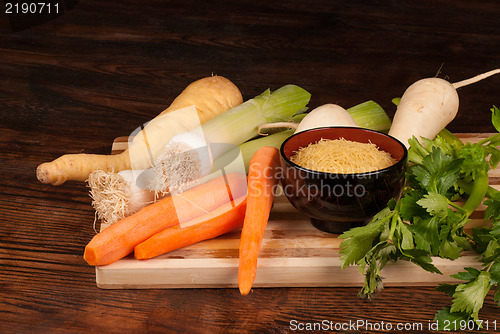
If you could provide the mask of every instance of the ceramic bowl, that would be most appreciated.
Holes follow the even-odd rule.
[[[385,207],[391,198],[399,199],[404,185],[407,162],[407,149],[400,141],[384,133],[356,127],[323,127],[297,133],[285,140],[280,148],[280,152],[283,171],[282,180],[283,192],[293,206],[310,217],[313,225],[320,230],[332,233],[341,233],[350,228],[366,224],[378,212]],[[343,139],[365,143],[370,142],[392,155],[397,162],[392,166],[379,170],[369,172],[348,174],[330,173],[311,170],[300,166],[292,162],[290,158],[297,150],[310,144],[323,139]]]

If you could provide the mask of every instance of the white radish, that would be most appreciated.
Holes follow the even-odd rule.
[[[419,139],[422,137],[432,139],[454,119],[459,109],[459,98],[456,89],[477,82],[495,74],[500,73],[500,69],[496,69],[453,84],[445,80],[438,78],[430,78],[422,79],[409,86],[402,96],[396,111],[389,134],[398,139],[409,148],[408,140],[414,136]]]
[[[334,104],[324,104],[324,105],[317,107],[307,114],[299,124],[294,133],[296,133],[315,128],[333,126],[342,126],[357,127],[358,125],[351,116],[345,109],[338,105]]]

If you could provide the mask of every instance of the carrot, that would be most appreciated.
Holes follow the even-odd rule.
[[[180,193],[162,199],[115,223],[94,236],[85,248],[84,259],[91,265],[107,265],[120,259],[132,252],[135,246],[162,230],[169,227],[179,224],[179,220],[190,220],[211,211],[235,198],[242,196],[246,191],[246,184],[245,175],[241,173],[230,173],[216,178]]]
[[[165,229],[154,235],[134,248],[134,254],[136,259],[144,260],[205,240],[211,239],[242,227],[244,218],[246,206],[246,198],[244,196],[223,205],[211,212],[194,219],[188,222]]]
[[[274,198],[273,193],[273,189],[277,182],[276,174],[276,170],[280,164],[278,150],[273,147],[264,146],[255,153],[250,161],[248,179],[247,204],[244,223],[241,235],[239,250],[239,263],[238,282],[240,293],[244,295],[248,294],[255,279],[257,267],[257,261],[262,241],[264,231],[267,224]]]

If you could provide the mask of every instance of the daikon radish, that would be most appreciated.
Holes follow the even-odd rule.
[[[116,172],[129,169],[145,169],[150,167],[156,157],[164,148],[173,136],[193,129],[220,114],[242,103],[242,97],[238,88],[229,80],[220,76],[212,76],[195,81],[185,88],[183,92],[175,99],[169,107],[152,120],[134,137],[127,150],[117,155],[75,154],[67,154],[51,162],[40,164],[37,169],[37,177],[40,182],[55,185],[59,185],[68,180],[85,181],[93,170],[112,171]],[[195,109],[193,113],[188,111]]]
[[[438,78],[430,78],[422,79],[410,85],[401,98],[395,114],[389,134],[398,139],[409,148],[408,140],[414,136],[418,139],[421,137],[432,139],[454,119],[459,109],[459,98],[456,89],[477,82],[495,74],[500,73],[500,69],[496,69],[462,81],[453,84],[445,80]]]

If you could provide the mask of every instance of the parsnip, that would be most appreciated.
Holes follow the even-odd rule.
[[[496,69],[462,81],[453,84],[445,80],[438,78],[430,78],[422,79],[410,85],[401,98],[390,129],[389,134],[398,139],[409,148],[408,140],[414,136],[418,139],[422,137],[432,139],[454,119],[459,109],[459,98],[456,89],[476,82],[495,74],[500,73],[500,69]]]
[[[174,135],[191,130],[218,115],[242,103],[242,97],[238,88],[229,80],[220,76],[211,76],[196,81],[187,86],[181,94],[173,101],[171,105],[151,121],[134,137],[127,150],[117,155],[71,154],[64,155],[53,161],[39,165],[37,169],[37,179],[43,183],[59,185],[68,180],[84,181],[88,178],[89,174],[95,170],[112,171],[116,172],[129,169],[145,169],[150,167],[155,158],[159,154]],[[188,112],[195,108],[197,112]]]

